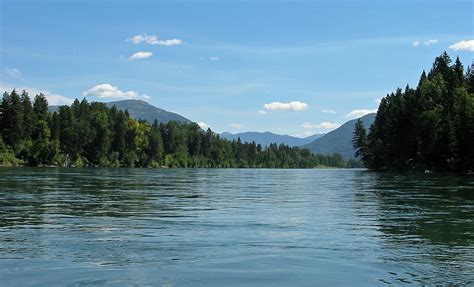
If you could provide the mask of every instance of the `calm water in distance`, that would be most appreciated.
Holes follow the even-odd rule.
[[[0,285],[5,286],[229,286],[374,286],[474,284],[474,178],[439,175],[410,174],[401,175],[373,173],[363,170],[196,169],[114,169],[0,168]]]

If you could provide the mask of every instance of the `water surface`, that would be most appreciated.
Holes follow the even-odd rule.
[[[474,284],[474,179],[443,175],[394,175],[373,173],[361,170],[173,169],[116,169],[0,168],[0,280],[3,286],[65,286],[105,285],[152,286],[336,286],[341,285],[362,286]]]

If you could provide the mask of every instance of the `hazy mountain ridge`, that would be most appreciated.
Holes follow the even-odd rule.
[[[183,123],[191,123],[192,121],[176,113],[165,110],[154,106],[144,101],[140,100],[122,100],[118,101],[109,102],[105,103],[107,107],[111,108],[115,105],[117,109],[122,110],[127,110],[133,118],[145,120],[149,122],[150,124],[154,122],[155,118],[159,123],[166,123],[170,121],[177,121]],[[49,109],[52,112],[56,111],[60,106],[50,106]]]
[[[127,109],[130,115],[135,118],[145,120],[152,124],[155,119],[160,123],[166,123],[170,121],[178,121],[184,123],[191,123],[192,121],[176,113],[165,110],[154,106],[144,101],[138,100],[122,100],[106,103],[106,105],[110,108],[115,105],[118,109],[123,110]]]
[[[242,142],[250,142],[254,141],[258,144],[263,146],[267,146],[273,143],[281,144],[282,143],[291,146],[299,146],[307,144],[318,138],[323,136],[325,134],[316,134],[305,138],[301,138],[288,135],[282,135],[276,134],[269,132],[246,132],[233,134],[228,132],[224,132],[220,134],[220,137],[230,140],[236,140],[240,137]]]
[[[354,119],[347,122],[342,125],[342,126],[307,144],[301,147],[306,148],[316,154],[329,154],[338,153],[342,155],[345,160],[349,159],[354,157],[354,150],[352,144],[352,140],[355,124],[358,119]],[[364,116],[360,118],[362,121],[367,130],[375,120],[376,113],[372,113]]]

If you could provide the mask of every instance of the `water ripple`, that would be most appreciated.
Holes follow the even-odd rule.
[[[380,286],[389,285],[474,285],[474,179],[449,175],[399,174],[382,174],[356,170],[180,169],[122,169],[0,168],[0,280],[8,286],[153,285],[175,286],[182,285],[208,286],[237,285],[305,286],[322,285]]]

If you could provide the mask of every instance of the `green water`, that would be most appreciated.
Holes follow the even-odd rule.
[[[224,286],[340,286],[457,285],[474,285],[474,178],[439,175],[394,175],[373,173],[362,170],[173,169],[166,170],[144,169],[110,169],[0,168],[0,286],[7,286]]]

